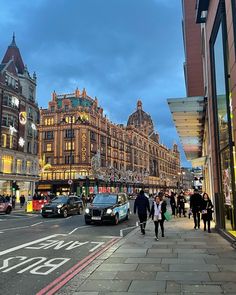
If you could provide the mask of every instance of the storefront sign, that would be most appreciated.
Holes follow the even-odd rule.
[[[84,130],[81,137],[81,145],[82,143],[81,152],[81,156],[82,162],[86,162],[87,156],[87,136]]]

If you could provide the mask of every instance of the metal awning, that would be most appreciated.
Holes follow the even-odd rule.
[[[202,151],[202,147],[204,128],[205,116],[206,102],[206,98],[202,97],[189,97],[185,98],[169,99],[168,100],[169,107],[172,114],[175,125],[177,130],[187,158],[187,160],[191,160],[196,159],[201,157]]]

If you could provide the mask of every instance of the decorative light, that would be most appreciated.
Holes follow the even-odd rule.
[[[27,121],[27,113],[25,112],[20,112],[19,115],[19,120],[22,125],[25,125]]]
[[[9,128],[10,135],[13,135],[14,132],[18,132],[17,131],[14,126],[10,125]]]
[[[23,147],[25,143],[25,140],[21,137],[20,137],[18,142],[21,147]]]
[[[37,129],[35,123],[32,123],[31,126],[32,129],[36,131]]]

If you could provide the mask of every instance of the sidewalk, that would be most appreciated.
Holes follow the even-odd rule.
[[[212,294],[216,295],[221,294],[236,294],[236,250],[232,248],[228,242],[215,232],[209,233],[193,229],[193,220],[186,218],[178,218],[169,222],[165,222],[166,236],[158,241],[154,241],[154,227],[152,222],[148,223],[145,237],[141,235],[139,230],[136,229],[126,237],[121,240],[101,256],[94,261],[88,268],[78,274],[55,294],[92,295],[123,295],[128,294],[142,295],[167,294],[171,295],[180,294]]]

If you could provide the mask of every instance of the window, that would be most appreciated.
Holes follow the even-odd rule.
[[[53,106],[51,106],[51,112],[54,112],[55,111],[55,107]]]
[[[28,142],[27,145],[27,152],[30,153],[31,153],[31,142]]]
[[[53,139],[53,131],[46,131],[45,134],[45,139]]]
[[[65,150],[70,151],[70,150],[74,150],[75,144],[74,146],[74,142],[70,143],[72,142],[66,142],[65,145]]]
[[[29,174],[31,173],[31,170],[32,166],[30,161],[27,161],[26,166],[26,173]]]
[[[52,145],[53,144],[50,143],[46,144],[46,151],[52,151]]]
[[[18,174],[22,173],[22,160],[18,159],[17,160],[17,165],[16,163],[17,168],[16,166],[16,171]]]
[[[7,143],[7,135],[6,134],[2,134],[1,139],[1,143],[2,147],[6,147]]]
[[[68,129],[66,130],[65,131],[65,137],[68,138],[74,138],[74,130],[72,129],[73,130],[69,129]]]
[[[214,115],[215,125],[215,131],[218,136],[215,137],[216,150],[219,156],[218,161],[218,169],[221,179],[219,182],[219,194],[222,199],[218,201],[218,205],[221,211],[225,216],[224,221],[220,220],[221,226],[228,230],[230,230],[235,227],[235,223],[234,216],[235,214],[233,206],[234,192],[234,172],[233,168],[236,164],[233,164],[235,154],[233,153],[232,134],[232,124],[231,120],[232,114],[230,106],[229,83],[227,79],[228,75],[227,65],[228,67],[228,52],[226,36],[227,32],[225,16],[223,12],[225,9],[222,2],[219,7],[215,24],[213,30],[211,49],[212,74],[213,78],[213,101],[215,113]],[[221,207],[224,203],[224,208]]]
[[[74,164],[74,157],[72,154],[71,156],[69,155],[67,156],[65,156],[65,164],[71,164],[69,163]],[[71,163],[70,161],[71,158]]]
[[[2,160],[2,172],[8,174],[8,173],[12,173],[13,165],[13,157],[11,156],[3,155]]]
[[[54,118],[53,117],[51,118],[45,118],[44,123],[46,125],[53,125],[54,123]]]

